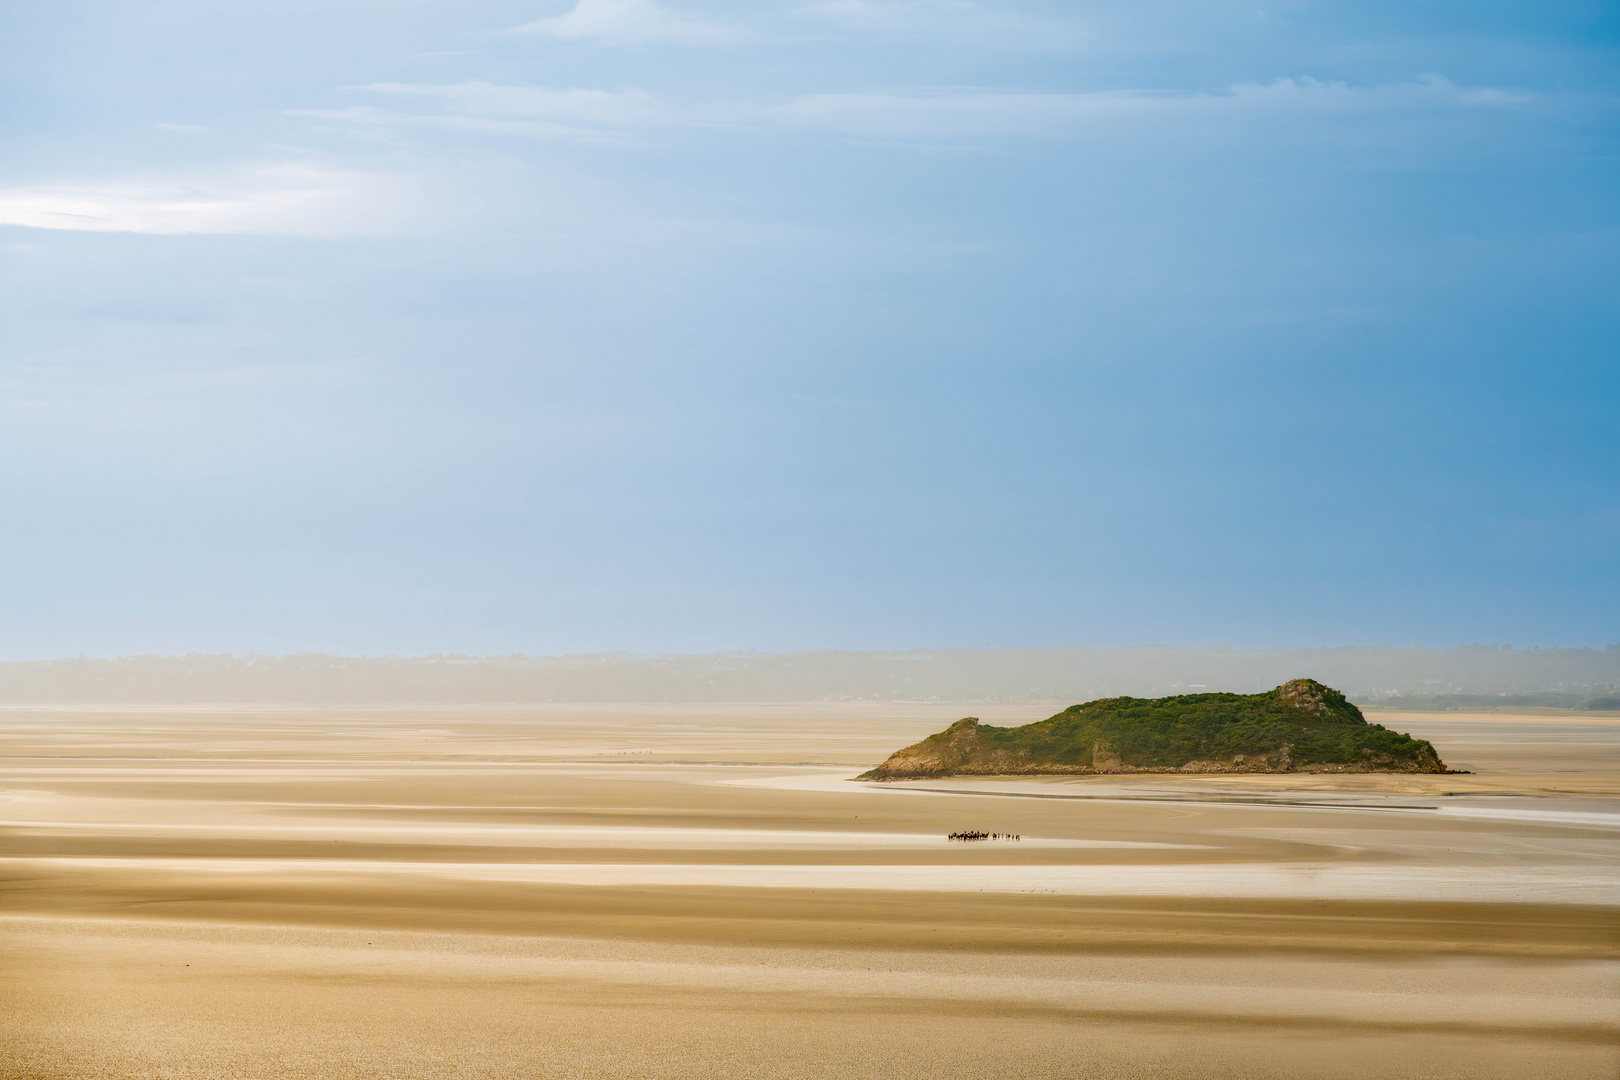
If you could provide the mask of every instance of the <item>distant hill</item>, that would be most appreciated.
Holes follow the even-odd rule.
[[[1431,744],[1368,722],[1343,694],[1312,679],[1299,679],[1255,695],[1212,693],[1150,699],[1116,697],[1076,705],[1044,721],[1016,728],[993,727],[970,717],[896,754],[858,779],[887,780],[937,776],[1120,772],[1445,772],[1445,767]]]

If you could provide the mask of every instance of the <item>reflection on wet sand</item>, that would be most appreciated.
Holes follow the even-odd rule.
[[[19,710],[5,713],[0,780],[0,1012],[0,1077],[378,1076],[1349,1076],[1612,1077],[1620,1066],[1620,894],[1613,854],[1620,812],[1620,723],[1490,717],[1377,719],[1431,740],[1471,776],[1098,777],[855,784],[847,778],[961,712],[945,706],[832,706]],[[1023,837],[1019,843],[950,843],[964,823]],[[1037,704],[985,720],[1020,723],[1052,711]]]

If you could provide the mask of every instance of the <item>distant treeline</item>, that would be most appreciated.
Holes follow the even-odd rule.
[[[1360,704],[1447,708],[1542,704],[1602,708],[1589,702],[1620,697],[1620,644],[1601,649],[1515,649],[1510,646],[1465,645],[1456,648],[1356,647],[1247,651],[1225,648],[1136,647],[1111,649],[963,650],[892,652],[817,651],[776,654],[648,655],[351,657],[311,654],[276,656],[186,655],[0,663],[0,702],[170,702],[309,703],[380,702],[774,702],[835,700],[1050,701],[1070,703],[1121,695],[1152,697],[1208,690],[1253,693],[1305,676],[1339,688]]]

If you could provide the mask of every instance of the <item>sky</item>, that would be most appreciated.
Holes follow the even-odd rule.
[[[1620,634],[1620,7],[1598,0],[1397,2],[778,0],[60,0],[6,6],[0,36],[0,658],[188,652],[541,653],[1094,645],[1609,644]]]

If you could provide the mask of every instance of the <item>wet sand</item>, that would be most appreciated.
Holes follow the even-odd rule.
[[[969,711],[992,723],[1026,723],[1056,710],[1037,706],[900,705],[396,708],[10,708],[0,714],[0,1077],[26,1077],[1614,1077],[1620,1067],[1620,720],[1414,714],[1373,719],[1431,740],[1462,776],[1228,776],[963,779],[872,785],[847,778]],[[947,841],[960,828],[1022,835],[1023,840]]]

